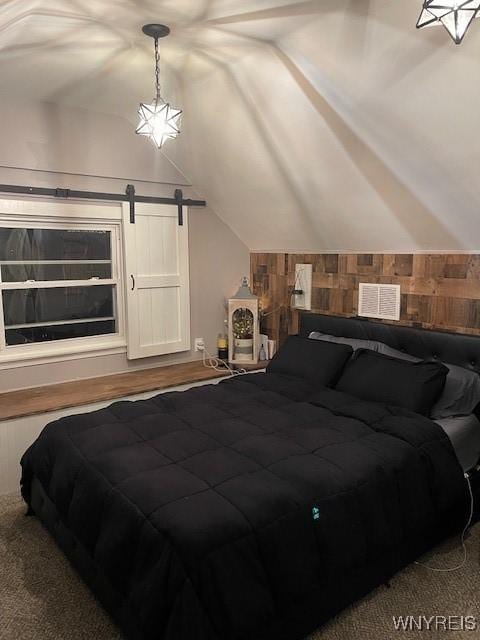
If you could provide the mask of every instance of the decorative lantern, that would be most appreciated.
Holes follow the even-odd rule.
[[[229,362],[233,364],[244,365],[253,364],[257,364],[260,345],[259,338],[259,305],[258,298],[252,294],[249,286],[248,279],[244,277],[240,287],[235,295],[228,301],[229,357]]]

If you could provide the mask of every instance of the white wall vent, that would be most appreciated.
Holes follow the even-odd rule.
[[[359,296],[358,315],[363,317],[374,318],[389,320],[400,320],[401,293],[399,285],[359,283]]]

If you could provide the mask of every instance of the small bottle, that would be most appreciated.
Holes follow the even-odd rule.
[[[218,358],[221,360],[228,360],[228,341],[226,335],[219,333],[217,340]]]
[[[259,360],[263,362],[264,361],[267,359],[265,350],[263,344],[262,344],[260,349],[259,356]]]

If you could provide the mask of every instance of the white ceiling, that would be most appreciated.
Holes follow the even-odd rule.
[[[229,57],[241,56],[246,45],[236,36],[238,12],[248,10],[246,20],[265,10],[270,15],[272,5],[292,5],[284,0],[273,2],[262,0],[256,2],[219,0],[0,0],[0,93],[13,98],[59,102],[96,110],[128,114],[128,107],[137,104],[142,96],[151,96],[153,89],[153,41],[141,33],[141,26],[149,22],[161,22],[169,25],[173,35],[161,41],[162,83],[175,91],[178,78],[187,62],[201,51],[212,48]],[[269,27],[260,29],[259,37],[274,37],[284,31],[285,23],[274,25],[275,20],[269,20]],[[251,21],[252,36],[259,30],[256,21]],[[297,6],[317,4],[300,2]]]
[[[456,47],[441,27],[415,31],[421,0],[55,0],[0,0],[0,96],[29,101],[50,101],[120,115],[134,122],[137,103],[153,96],[153,43],[140,32],[144,22],[164,22],[172,28],[172,36],[161,42],[163,94],[185,110],[183,138],[179,150],[165,149],[220,215],[253,250],[345,250],[480,249],[480,195],[477,184],[480,149],[475,132],[480,128],[480,20],[473,25],[462,46]]]

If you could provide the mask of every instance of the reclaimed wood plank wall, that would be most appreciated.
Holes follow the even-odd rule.
[[[480,255],[448,254],[299,254],[273,253],[251,253],[251,280],[255,294],[259,296],[261,308],[264,313],[261,329],[271,337],[281,343],[289,333],[296,333],[298,329],[298,314],[290,309],[290,296],[295,283],[295,264],[313,264],[312,312],[344,316],[357,315],[359,282],[399,284],[402,291],[400,324],[431,329],[437,329],[469,334],[480,335]]]

